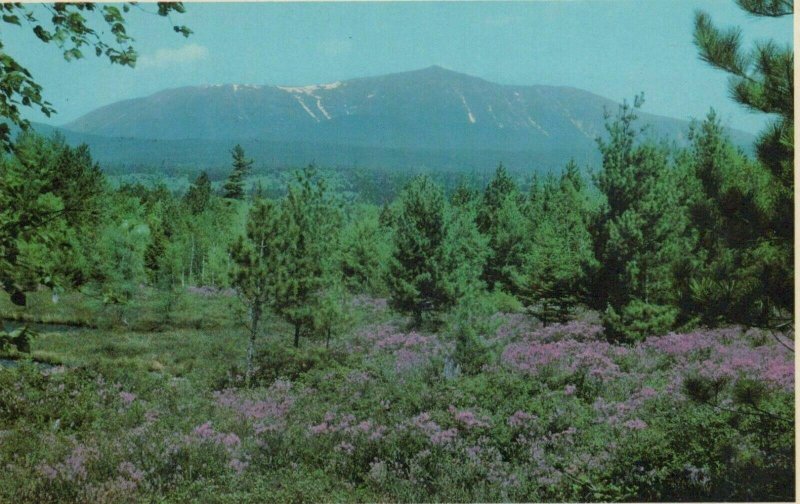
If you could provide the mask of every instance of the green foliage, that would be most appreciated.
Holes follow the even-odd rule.
[[[249,342],[247,356],[247,380],[249,384],[253,374],[255,346],[263,311],[276,306],[283,264],[283,254],[286,246],[285,239],[282,233],[285,223],[279,208],[269,200],[263,200],[256,203],[249,214],[245,236],[239,236],[238,240],[232,244],[230,252],[231,258],[236,266],[232,273],[232,284],[239,294],[244,299],[249,311]]]
[[[607,124],[609,140],[598,139],[604,165],[595,180],[606,200],[594,227],[596,256],[601,266],[592,287],[596,306],[610,305],[615,312],[621,310],[633,300],[638,299],[645,304],[666,305],[677,303],[676,272],[683,267],[696,239],[690,226],[684,190],[681,186],[680,173],[670,161],[667,150],[649,139],[638,140],[634,124],[637,117],[634,109],[641,106],[642,100],[638,96],[633,108],[623,103],[615,119]]]
[[[183,199],[192,215],[202,214],[209,206],[212,193],[212,186],[211,181],[206,171],[202,171],[195,180],[185,194]]]
[[[315,301],[314,318],[312,324],[314,332],[325,340],[325,347],[329,349],[332,339],[343,332],[350,324],[352,315],[349,303],[350,299],[342,280],[335,271],[330,271],[325,281],[326,285]]]
[[[694,41],[703,60],[730,75],[729,86],[732,98],[750,110],[771,114],[774,118],[757,139],[756,148],[758,159],[770,174],[770,195],[772,208],[766,225],[761,226],[760,251],[754,254],[756,262],[764,256],[773,257],[763,261],[761,269],[766,289],[755,296],[762,309],[761,324],[770,318],[773,306],[787,313],[793,313],[793,269],[791,265],[794,237],[794,121],[793,50],[791,46],[780,47],[772,41],[759,41],[750,52],[742,48],[742,34],[740,28],[718,29],[706,12],[698,11],[695,17]],[[739,6],[751,15],[771,17],[789,16],[793,14],[793,2],[785,0],[738,0]]]
[[[665,334],[674,327],[677,320],[678,310],[673,306],[648,303],[638,299],[634,299],[617,310],[613,306],[609,305],[602,318],[604,333],[609,340],[619,342],[629,343],[641,341],[650,336]]]
[[[360,206],[352,209],[352,216],[344,226],[342,232],[341,270],[346,284],[351,292],[357,293],[364,292],[376,294],[384,293],[386,289],[385,281],[387,265],[391,254],[391,237],[386,228],[382,228],[380,222],[380,215],[375,207]]]
[[[447,332],[455,341],[455,350],[453,358],[460,371],[472,375],[480,373],[484,365],[493,364],[497,359],[496,349],[486,338],[495,331],[497,323],[491,323],[491,316],[498,312],[498,304],[503,304],[502,300],[498,303],[497,295],[500,291],[489,293],[473,293],[461,299],[448,316]]]
[[[86,146],[75,148],[67,147],[61,138],[47,139],[31,134],[22,134],[18,138],[13,156],[5,156],[0,159],[0,285],[17,303],[24,304],[24,291],[32,289],[41,284],[51,287],[80,285],[86,282],[90,274],[86,259],[96,236],[94,222],[100,216],[105,188],[105,182],[98,166],[94,164]]]
[[[523,199],[515,183],[501,163],[497,169],[493,178],[484,190],[483,198],[478,210],[477,219],[478,230],[487,237],[491,253],[486,262],[482,278],[490,289],[500,288],[512,293],[516,293],[516,287],[512,279],[514,272],[520,268],[523,262],[522,255],[528,244],[528,226],[521,207]]]
[[[332,351],[324,347],[314,346],[299,348],[278,344],[267,345],[257,353],[255,358],[256,368],[253,378],[259,383],[268,385],[279,379],[296,381],[308,372],[332,368],[347,361],[347,354],[337,350]]]
[[[536,185],[532,186],[529,205],[531,216],[532,241],[525,253],[522,266],[513,275],[516,291],[521,300],[532,309],[533,313],[546,324],[553,321],[565,322],[574,308],[586,296],[589,276],[596,267],[593,250],[592,238],[589,231],[590,210],[584,182],[575,163],[569,163],[559,179],[548,178],[542,186]]]
[[[412,180],[401,194],[398,211],[394,214],[393,254],[387,281],[392,295],[391,300],[393,306],[400,311],[413,314],[416,321],[421,321],[423,312],[441,310],[449,305],[443,277],[443,251],[446,232],[446,210],[443,192],[431,179],[423,176]]]
[[[399,207],[394,215],[393,252],[387,283],[391,292],[391,303],[396,309],[413,315],[416,323],[422,322],[423,314],[443,311],[454,305],[458,298],[480,286],[478,276],[486,254],[485,242],[476,229],[472,215],[469,211],[451,212],[444,198],[443,191],[429,177],[421,176],[412,180],[400,196]]]
[[[339,251],[339,237],[341,225],[341,217],[338,203],[328,191],[324,180],[318,176],[315,168],[310,166],[297,173],[295,182],[290,185],[282,205],[282,250],[279,263],[275,312],[295,327],[294,344],[298,346],[301,333],[313,328],[315,306],[320,294],[336,281]]]
[[[12,25],[22,26],[22,21],[32,28],[33,34],[44,43],[53,42],[61,50],[66,61],[83,58],[82,48],[87,48],[99,57],[105,56],[113,64],[134,67],[137,59],[137,54],[132,44],[134,39],[127,33],[124,12],[128,13],[131,3],[123,4],[123,13],[117,6],[91,3],[59,3],[34,5],[18,3],[1,3],[2,22]],[[37,83],[32,74],[11,55],[5,52],[0,41],[0,86],[4,91],[0,96],[0,117],[7,119],[10,123],[25,130],[29,129],[29,121],[23,119],[20,106],[37,108],[48,117],[56,112],[51,103],[43,99],[41,85]],[[171,13],[184,13],[184,8],[181,2],[160,2],[156,13],[163,17],[169,17]],[[0,123],[0,143],[5,151],[12,151],[9,124]],[[90,11],[100,14],[105,24],[95,28],[95,23],[88,20],[86,16]],[[173,29],[187,38],[192,32],[187,27],[175,25]],[[43,10],[44,17],[37,14],[37,10]]]
[[[761,164],[751,162],[730,144],[713,110],[704,122],[691,131],[692,146],[687,156],[688,176],[684,178],[691,223],[698,237],[697,247],[692,255],[693,261],[677,277],[682,290],[680,305],[687,317],[696,317],[705,324],[712,325],[727,321],[746,323],[767,324],[772,306],[787,307],[791,302],[786,297],[791,288],[787,283],[792,277],[791,256],[779,240],[774,239],[772,224],[776,210],[773,177]]]
[[[0,331],[0,352],[7,353],[12,347],[18,352],[30,354],[31,350],[31,339],[36,336],[36,332],[31,329],[27,326],[23,326],[9,332],[5,331]]]
[[[289,186],[286,197],[278,204],[266,199],[256,200],[248,218],[246,235],[238,239],[231,249],[231,256],[236,266],[232,274],[232,284],[246,301],[250,314],[250,340],[248,354],[248,380],[252,373],[252,361],[258,326],[264,309],[268,309],[281,317],[294,327],[294,345],[298,347],[301,335],[319,329],[328,337],[343,320],[344,291],[340,286],[338,240],[341,221],[336,202],[328,194],[324,181],[318,178],[312,166],[296,174],[296,181]]]
[[[253,160],[247,159],[244,150],[238,143],[231,151],[233,160],[231,173],[223,186],[223,196],[226,198],[241,200],[244,198],[245,194],[244,182],[246,177],[251,169],[253,164]]]

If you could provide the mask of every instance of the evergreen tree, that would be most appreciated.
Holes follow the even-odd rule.
[[[486,187],[477,216],[477,223],[480,231],[488,240],[491,253],[486,262],[482,278],[490,289],[501,288],[512,294],[516,293],[513,279],[514,271],[521,269],[523,252],[526,248],[527,224],[522,207],[523,199],[515,183],[501,163],[497,169],[494,177]]]
[[[232,171],[225,183],[223,187],[223,197],[240,200],[245,196],[244,182],[253,164],[253,160],[247,159],[244,150],[238,143],[232,150],[231,153],[233,160],[232,167]]]
[[[378,221],[380,227],[386,229],[390,229],[394,227],[395,223],[395,217],[394,210],[389,203],[384,203],[381,208]]]
[[[348,301],[349,297],[339,272],[331,270],[324,282],[325,286],[317,298],[314,313],[313,327],[325,339],[325,348],[330,348],[331,339],[350,321]]]
[[[201,213],[206,210],[209,206],[212,190],[212,186],[211,181],[206,171],[202,171],[189,188],[184,197],[184,201],[193,216]]]
[[[461,179],[450,199],[450,204],[455,207],[462,207],[471,205],[477,201],[479,194],[476,190],[469,186],[464,179]]]
[[[163,259],[166,251],[167,239],[163,232],[160,228],[151,229],[150,240],[144,252],[144,266],[151,284],[159,286],[163,284],[164,277]]]
[[[385,280],[386,268],[391,252],[390,232],[381,228],[379,221],[379,215],[376,207],[352,209],[354,214],[343,230],[342,235],[341,271],[344,276],[344,282],[352,292],[363,292],[377,293],[385,291]]]
[[[585,184],[575,163],[570,161],[558,181],[550,176],[543,185],[534,189],[532,195],[538,208],[535,220],[531,221],[532,242],[525,255],[523,266],[514,278],[520,298],[546,324],[552,321],[565,322],[572,310],[586,295],[588,277],[595,267],[591,236],[588,227],[588,198],[586,194]]]
[[[717,29],[706,12],[698,11],[695,17],[694,40],[702,59],[711,65],[730,74],[730,90],[733,98],[748,109],[774,115],[772,121],[756,142],[757,159],[772,173],[772,217],[759,240],[759,246],[752,250],[756,260],[761,263],[766,292],[758,301],[761,306],[763,324],[770,318],[774,307],[788,315],[792,313],[794,304],[793,287],[793,255],[794,175],[793,50],[791,46],[780,47],[772,41],[758,42],[750,52],[742,48],[742,34],[740,28]],[[749,14],[761,17],[791,16],[793,12],[793,0],[737,0],[737,4]]]
[[[634,123],[637,117],[634,110],[642,104],[641,98],[636,99],[633,109],[624,102],[615,119],[607,123],[608,140],[597,139],[604,162],[596,178],[597,186],[606,198],[595,229],[596,256],[601,265],[592,286],[594,300],[600,307],[607,306],[608,320],[622,320],[615,316],[633,301],[660,306],[670,306],[676,303],[675,273],[692,248],[692,239],[682,193],[666,149],[650,140],[638,141]],[[610,337],[627,337],[626,328],[606,326]],[[673,321],[658,330],[668,330]]]
[[[765,240],[763,235],[771,224],[773,205],[773,177],[763,165],[752,162],[731,144],[712,109],[705,121],[691,130],[692,145],[688,154],[689,178],[684,182],[689,191],[688,202],[692,224],[698,236],[697,249],[694,254],[697,263],[681,277],[685,280],[681,309],[689,315],[699,317],[704,324],[711,325],[725,321],[743,323],[765,323],[763,309],[770,290],[769,273],[773,266],[769,259],[782,256],[773,239]]]
[[[259,330],[259,326],[265,309],[275,306],[280,274],[280,270],[283,266],[281,259],[285,246],[284,238],[282,234],[285,222],[279,208],[268,199],[256,203],[250,211],[247,222],[245,235],[238,238],[231,246],[230,255],[235,266],[231,279],[232,284],[247,305],[250,319],[246,377],[249,384],[253,374],[253,360],[256,340]]]
[[[387,281],[391,294],[391,306],[402,312],[413,314],[415,323],[420,324],[424,313],[441,310],[449,306],[450,300],[445,283],[443,267],[444,263],[444,244],[446,237],[446,209],[443,191],[428,176],[417,176],[409,182],[400,195],[398,211],[395,215],[395,226],[393,238],[393,255],[390,263]]]
[[[341,219],[338,205],[331,197],[323,180],[318,176],[314,167],[310,166],[296,174],[296,182],[290,185],[283,203],[283,251],[281,255],[275,311],[294,327],[294,346],[298,347],[302,332],[313,329],[315,306],[318,298],[329,285],[334,270],[338,269]]]
[[[261,181],[259,179],[253,187],[251,197],[252,195],[252,200],[256,201],[257,200],[266,198],[267,194],[265,189]]]

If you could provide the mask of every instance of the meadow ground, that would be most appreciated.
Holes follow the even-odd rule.
[[[29,308],[0,307],[5,317],[95,325],[58,332],[43,331],[33,340],[33,361],[0,368],[0,502],[195,502],[730,500],[794,500],[794,355],[764,331],[733,327],[651,337],[630,346],[609,343],[591,316],[546,327],[522,313],[485,314],[469,322],[477,335],[466,347],[453,322],[435,332],[407,329],[407,321],[389,311],[383,299],[355,298],[352,320],[326,350],[324,342],[305,338],[299,349],[291,348],[291,328],[269,320],[258,342],[256,384],[247,389],[242,378],[247,336],[239,301],[227,293],[196,289],[168,298],[144,295],[130,306],[108,308],[99,300],[76,294],[65,296],[56,305],[43,293],[33,296]]]

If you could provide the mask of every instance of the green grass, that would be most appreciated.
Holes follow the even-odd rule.
[[[102,293],[89,291],[85,293],[73,292],[60,296],[57,303],[53,301],[51,293],[44,291],[30,293],[27,297],[27,305],[23,307],[13,305],[6,296],[0,296],[0,318],[10,320],[127,330],[153,332],[182,328],[204,329],[209,328],[241,327],[244,322],[245,309],[241,301],[235,296],[206,296],[179,291],[168,294],[148,288],[140,288],[135,291],[131,298],[122,303],[104,303]]]

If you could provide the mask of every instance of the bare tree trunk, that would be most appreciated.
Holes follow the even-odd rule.
[[[300,324],[296,323],[294,327],[295,327],[294,338],[294,347],[297,348],[299,347],[300,333]]]
[[[331,333],[331,328],[329,327],[327,328],[326,337],[326,349],[329,349],[330,345]]]
[[[258,330],[258,326],[261,315],[261,307],[257,304],[254,303],[250,309],[251,322],[250,327],[249,341],[247,355],[246,384],[248,388],[251,384],[253,372],[253,367],[255,343]]]

